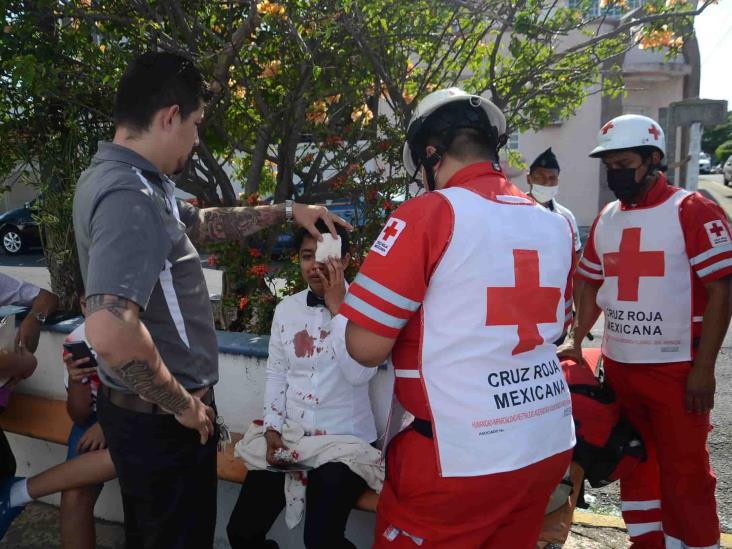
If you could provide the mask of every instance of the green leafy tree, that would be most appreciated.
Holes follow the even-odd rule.
[[[721,144],[716,148],[715,153],[716,158],[721,162],[725,162],[728,157],[732,156],[732,139]]]
[[[702,149],[710,155],[716,156],[717,161],[722,162],[726,160],[727,156],[721,157],[717,152],[718,148],[725,143],[732,140],[732,110],[727,114],[727,121],[713,128],[705,129],[702,138]]]
[[[393,198],[406,192],[409,174],[403,173],[400,162],[404,128],[418,100],[434,89],[457,84],[474,93],[489,93],[506,114],[511,130],[539,129],[558,119],[569,118],[591,93],[622,94],[620,67],[624,53],[633,47],[664,48],[671,56],[679,53],[693,17],[713,2],[647,0],[641,9],[626,11],[623,2],[572,1],[569,6],[550,0],[283,0],[279,2],[136,0],[5,0],[3,31],[0,35],[0,135],[8,153],[0,160],[0,173],[6,173],[21,163],[36,175],[46,198],[40,215],[44,224],[49,264],[65,265],[52,280],[55,290],[65,293],[74,285],[68,265],[56,260],[64,254],[74,263],[69,207],[74,183],[93,152],[97,139],[111,137],[110,111],[115,84],[128,60],[149,48],[180,52],[192,57],[210,79],[214,96],[207,110],[200,143],[178,184],[203,206],[228,205],[269,197],[278,201],[290,196],[312,202],[336,199],[351,203],[357,218],[353,252],[355,268],[393,207]],[[276,299],[268,279],[284,277],[295,285],[293,269],[269,265],[268,259],[279,229],[275,229],[248,241],[215,249],[214,261],[226,270],[226,306],[238,312],[223,323],[241,329],[265,331]],[[231,180],[240,182],[245,193],[239,197]]]

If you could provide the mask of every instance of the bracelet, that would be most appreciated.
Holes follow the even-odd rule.
[[[294,214],[293,209],[294,201],[292,200],[285,200],[284,205],[285,203],[285,220],[289,223],[293,221],[293,216]]]

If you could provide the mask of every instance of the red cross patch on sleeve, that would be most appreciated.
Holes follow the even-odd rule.
[[[406,222],[398,218],[392,217],[387,222],[384,228],[372,246],[370,250],[383,256],[386,256],[406,226]]]
[[[710,242],[713,247],[728,244],[732,241],[724,224],[719,220],[715,220],[703,224]]]

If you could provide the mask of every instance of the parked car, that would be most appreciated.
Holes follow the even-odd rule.
[[[717,163],[712,167],[711,172],[713,174],[722,174],[723,172],[723,164],[721,163]]]
[[[711,160],[710,156],[706,153],[702,151],[699,156],[699,174],[707,174],[711,173]]]
[[[732,154],[727,159],[724,165],[723,170],[723,177],[725,185],[729,185],[732,181]]]
[[[24,207],[8,211],[0,216],[0,244],[5,252],[10,255],[14,255],[19,254],[31,248],[41,246],[40,232],[38,223],[33,217],[33,210],[35,200],[25,204]]]

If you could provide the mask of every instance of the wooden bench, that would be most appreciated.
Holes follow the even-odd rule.
[[[14,393],[11,397],[8,406],[0,415],[0,427],[5,431],[59,444],[66,445],[72,422],[67,413],[65,401],[31,395]],[[223,480],[240,483],[245,479],[247,472],[246,463],[234,455],[234,446],[242,437],[242,433],[232,433],[232,442],[224,452],[219,452],[217,461],[218,477]],[[371,490],[366,490],[356,503],[355,508],[364,511],[375,511],[378,500],[378,494]]]

